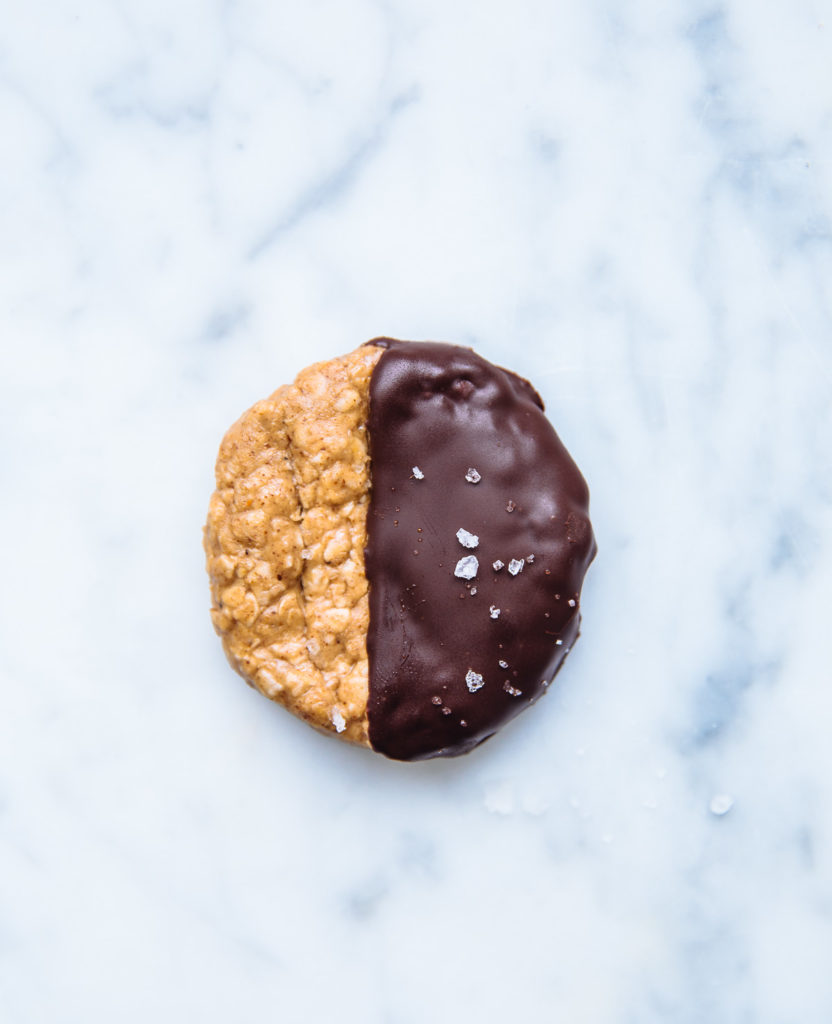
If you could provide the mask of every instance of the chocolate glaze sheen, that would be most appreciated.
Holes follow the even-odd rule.
[[[545,415],[540,397],[528,382],[459,346],[378,339],[370,343],[386,348],[374,371],[370,388],[369,429],[372,475],[365,565],[370,588],[368,733],[374,749],[394,759],[409,760],[464,754],[483,741],[543,694],[579,634],[581,581],[596,549],[588,514],[588,488]],[[479,560],[477,575],[469,582],[454,575],[458,560],[471,554]],[[480,538],[476,549],[464,548],[456,536],[461,528]],[[508,570],[513,559],[524,563],[515,576]],[[471,468],[481,476],[477,483],[465,479]]]

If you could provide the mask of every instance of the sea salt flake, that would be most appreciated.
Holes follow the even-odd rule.
[[[505,816],[513,814],[515,810],[515,794],[513,785],[509,780],[490,784],[486,789],[484,803],[486,808],[490,813]]]
[[[514,511],[517,506],[513,500],[509,500],[506,506],[506,511],[510,513]]]
[[[477,593],[477,587],[473,586],[470,588],[470,592],[471,596],[475,596]]]
[[[539,794],[526,794],[522,800],[522,810],[528,815],[536,817],[540,817],[546,813],[551,805],[546,799]]]
[[[466,675],[465,680],[468,689],[470,693],[476,692],[483,687],[484,683],[483,676],[472,669],[469,669]]]
[[[500,659],[498,663],[500,667],[505,669],[508,668],[508,664],[505,660]]]
[[[420,480],[424,479],[424,474],[418,466],[414,466],[412,469],[412,474],[415,479]]]
[[[469,467],[466,473],[465,478],[467,482],[474,484],[478,483],[482,478],[480,473],[474,467]]]
[[[535,555],[534,554],[530,554],[526,557],[526,561],[529,563],[533,563],[535,559]]]
[[[500,571],[504,567],[504,563],[498,559],[492,563],[492,568],[496,571]]]
[[[491,605],[489,609],[490,618],[495,619],[499,618],[501,610],[497,606]]]
[[[522,695],[522,691],[512,686],[508,680],[506,680],[503,686],[504,691],[511,696],[517,697]]]
[[[447,706],[443,706],[441,709],[442,714],[446,716],[450,715],[452,713],[452,709],[451,708]]]
[[[562,646],[563,644],[563,640],[559,638],[555,640],[555,644],[558,646]]]
[[[571,607],[575,607],[577,602],[573,599],[569,599],[567,604]]]
[[[346,727],[346,721],[343,715],[338,708],[333,708],[331,712],[331,720],[335,728],[337,733],[341,733],[345,731]]]
[[[523,569],[525,560],[512,559],[508,565],[508,572],[513,576],[518,575]]]
[[[711,813],[717,816],[722,816],[729,812],[734,804],[734,799],[728,794],[715,794],[711,800],[709,806]]]
[[[442,701],[441,697],[437,696],[433,696],[431,699],[431,703],[438,706],[441,706],[443,702]]]
[[[477,557],[472,555],[461,558],[457,563],[453,574],[458,578],[469,580],[474,578],[477,575],[479,563]]]
[[[479,537],[460,527],[456,534],[457,539],[462,546],[469,549],[473,549],[477,547],[479,543]]]

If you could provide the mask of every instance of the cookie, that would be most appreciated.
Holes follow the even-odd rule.
[[[458,755],[473,749],[543,694],[579,635],[581,584],[596,549],[589,518],[587,485],[544,415],[542,401],[530,383],[459,346],[377,339],[344,356],[303,369],[294,383],[254,406],[229,430],[220,447],[205,537],[214,624],[233,667],[254,687],[317,727],[401,761]]]

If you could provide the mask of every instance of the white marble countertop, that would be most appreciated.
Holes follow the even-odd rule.
[[[827,0],[662,4],[328,0],[307,3],[32,2],[7,9],[0,38],[0,287],[3,587],[0,593],[0,1017],[6,1024],[296,1021],[401,1024],[476,1022],[828,1024],[832,1017],[832,533],[832,7]],[[466,343],[535,381],[556,427],[590,482],[599,553],[584,590],[584,635],[549,697],[495,740],[459,761],[404,766],[321,737],[248,689],[228,668],[210,624],[200,539],[218,441],[233,418],[309,362],[343,352],[378,334]]]

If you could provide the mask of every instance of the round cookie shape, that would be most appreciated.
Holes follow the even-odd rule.
[[[376,340],[386,350],[371,378],[369,427],[372,478],[365,566],[369,583],[369,736],[372,747],[392,758],[408,760],[463,754],[485,740],[544,692],[579,634],[579,589],[596,548],[587,513],[588,491],[584,480],[544,414],[541,398],[528,382],[460,346]]]
[[[475,747],[543,693],[578,635],[580,586],[596,548],[587,514],[586,484],[545,417],[539,396],[528,382],[459,346],[378,338],[344,356],[305,368],[293,383],[255,405],[230,428],[220,448],[204,540],[212,597],[212,620],[231,664],[251,685],[315,727],[402,761],[461,754]]]

